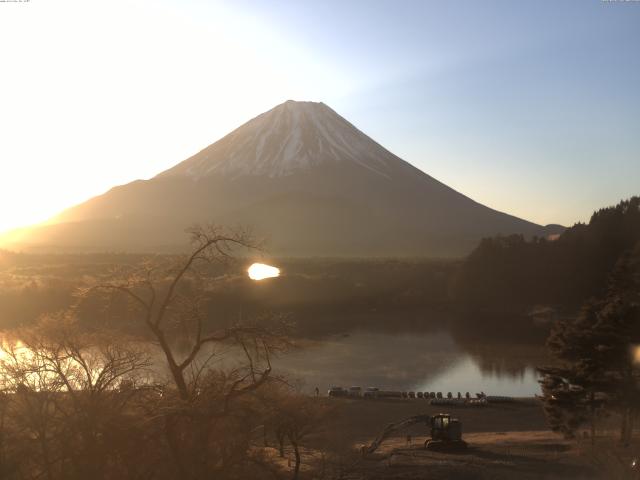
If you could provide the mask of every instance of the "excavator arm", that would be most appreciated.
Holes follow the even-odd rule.
[[[392,423],[386,426],[374,441],[369,445],[362,448],[363,455],[367,455],[372,453],[379,448],[383,441],[396,432],[401,431],[417,424],[421,424],[430,425],[431,417],[430,415],[423,414],[410,417],[396,423]]]

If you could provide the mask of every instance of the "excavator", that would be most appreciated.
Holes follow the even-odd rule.
[[[441,413],[433,416],[424,414],[409,417],[399,422],[387,425],[376,439],[369,446],[364,446],[362,451],[364,456],[374,453],[379,447],[385,439],[389,438],[392,434],[406,429],[412,426],[422,424],[430,428],[430,438],[425,441],[424,446],[427,450],[447,452],[465,451],[467,447],[467,443],[462,440],[462,424],[457,418],[453,418],[448,414]]]

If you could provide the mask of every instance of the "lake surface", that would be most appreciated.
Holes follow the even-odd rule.
[[[540,392],[535,366],[546,363],[544,348],[525,345],[479,345],[461,346],[447,331],[402,333],[396,334],[357,331],[349,334],[337,335],[326,339],[310,342],[300,349],[284,355],[273,362],[275,371],[295,380],[304,391],[311,391],[317,386],[323,393],[332,385],[345,386],[358,385],[364,388],[374,386],[381,389],[415,391],[433,391],[470,393],[483,392],[490,395],[531,396]]]
[[[274,374],[285,376],[289,382],[310,394],[317,386],[324,394],[331,385],[344,386],[378,387],[382,390],[453,392],[470,393],[484,392],[489,395],[532,396],[540,391],[535,367],[549,363],[543,346],[513,342],[491,343],[484,339],[461,338],[444,328],[439,330],[392,333],[388,331],[356,330],[312,340],[301,341],[299,347],[272,360]],[[245,361],[242,354],[229,347],[217,350],[217,359],[210,364],[213,368],[232,369]],[[161,381],[170,380],[164,358],[158,350],[151,349],[154,363],[152,376]],[[211,352],[203,352],[204,358]]]

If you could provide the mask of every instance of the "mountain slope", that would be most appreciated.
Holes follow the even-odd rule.
[[[554,232],[527,221],[487,208],[448,187],[389,152],[322,103],[288,101],[253,119],[195,155],[151,179],[121,186],[61,213],[51,224],[34,230],[23,236],[22,244],[64,248],[136,250],[157,250],[177,248],[185,245],[184,229],[198,221],[251,226],[257,234],[267,237],[269,251],[278,255],[301,255],[458,256],[468,253],[482,236],[500,234],[542,235]]]

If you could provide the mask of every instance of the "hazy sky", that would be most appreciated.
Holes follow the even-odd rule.
[[[245,121],[287,99],[323,101],[390,150],[445,183],[484,204],[539,223],[565,223],[588,220],[592,210],[640,192],[640,2],[586,0],[566,1],[286,1],[32,0],[27,3],[0,3],[0,230],[45,219],[64,208],[123,183],[152,176],[205,147]]]

